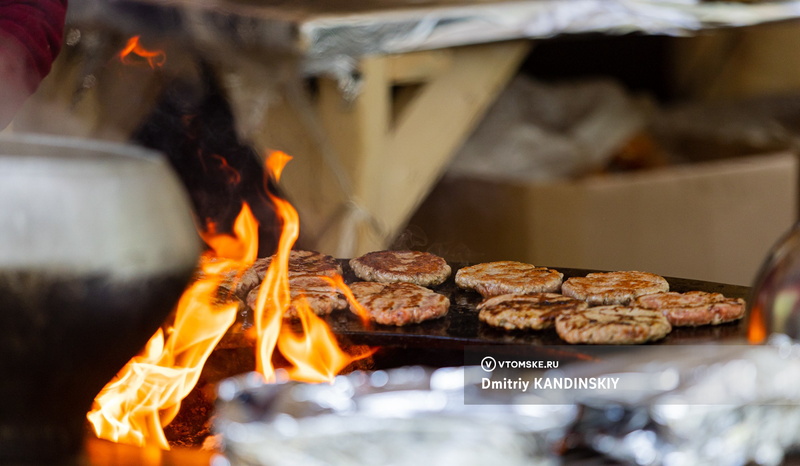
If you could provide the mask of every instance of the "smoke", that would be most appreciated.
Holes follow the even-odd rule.
[[[240,141],[236,133],[231,108],[215,77],[207,66],[200,65],[200,84],[176,79],[167,87],[154,110],[134,134],[132,139],[142,145],[164,153],[187,188],[199,220],[215,222],[218,232],[230,232],[243,202],[248,202],[259,223],[259,256],[272,254],[277,244],[279,229],[273,207],[266,194],[267,190],[274,193],[278,191],[265,174],[260,158],[253,148]]]

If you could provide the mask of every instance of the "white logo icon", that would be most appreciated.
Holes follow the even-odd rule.
[[[487,372],[491,372],[495,369],[497,364],[495,359],[491,356],[487,356],[482,359],[481,364],[482,369]]]

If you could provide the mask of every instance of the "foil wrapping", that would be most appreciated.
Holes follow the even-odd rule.
[[[255,373],[230,379],[221,384],[215,428],[222,443],[224,455],[230,463],[247,465],[314,464],[490,464],[494,458],[503,458],[504,464],[579,464],[589,450],[594,461],[610,459],[628,464],[653,465],[711,464],[734,465],[756,464],[778,465],[800,445],[800,344],[779,335],[765,345],[646,346],[612,355],[599,362],[569,364],[554,370],[515,373],[515,377],[589,377],[612,376],[636,390],[606,391],[599,394],[580,394],[554,402],[511,390],[477,390],[475,372],[482,373],[479,367],[432,369],[409,367],[339,376],[333,384],[312,385],[290,382],[267,385]],[[581,460],[575,463],[574,452],[581,452]]]
[[[251,53],[272,58],[275,53],[297,56],[304,71],[311,74],[327,74],[343,79],[354,79],[358,58],[369,54],[389,54],[516,39],[543,39],[559,35],[593,33],[614,34],[641,33],[648,34],[685,35],[709,28],[736,27],[800,17],[800,1],[762,2],[708,2],[697,0],[537,0],[515,1],[483,0],[383,0],[368,2],[353,0],[320,1],[316,0],[176,0],[85,0],[70,5],[68,23],[74,27],[87,26],[115,30],[125,34],[143,34],[165,36],[203,54]]]
[[[559,464],[554,449],[575,417],[576,406],[556,405],[495,404],[478,406],[464,404],[464,368],[426,369],[415,365],[386,371],[359,372],[337,377],[333,383],[315,385],[290,382],[265,385],[259,374],[247,374],[226,380],[220,385],[215,428],[221,439],[225,458],[234,465],[360,465],[375,464],[410,465],[428,464],[465,466],[490,464],[501,456],[505,465],[542,465]]]
[[[735,465],[755,464],[766,465],[782,464],[787,454],[800,447],[800,345],[786,337],[778,335],[773,337],[768,345],[758,346],[711,345],[707,347],[667,348],[654,352],[647,352],[648,358],[625,357],[611,360],[601,368],[577,367],[568,371],[583,376],[602,373],[648,381],[637,397],[616,395],[576,399],[581,411],[571,433],[584,445],[603,455],[629,464],[650,465],[712,464]]]

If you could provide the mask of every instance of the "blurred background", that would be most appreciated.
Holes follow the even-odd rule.
[[[244,200],[260,219],[261,256],[273,253],[277,228],[266,191],[280,192],[301,213],[301,247],[345,258],[388,247],[432,251],[453,262],[516,260],[554,267],[643,270],[670,276],[750,285],[769,249],[797,220],[798,179],[797,146],[800,117],[800,30],[789,1],[768,11],[755,4],[727,4],[648,2],[583,2],[420,1],[336,2],[88,0],[69,5],[64,47],[52,71],[5,132],[40,132],[138,143],[165,153],[190,191],[198,216],[229,229]],[[270,150],[282,150],[294,156],[279,186],[264,178],[261,161]]]

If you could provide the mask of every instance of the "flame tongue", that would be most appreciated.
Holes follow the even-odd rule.
[[[278,349],[293,366],[287,371],[290,379],[294,380],[314,383],[329,382],[343,369],[355,360],[368,355],[362,355],[355,358],[342,351],[337,344],[337,340],[323,320],[318,317],[308,308],[304,308],[299,313],[302,329],[302,333],[295,333],[287,326],[282,327],[278,342]]]
[[[297,211],[285,200],[270,196],[283,223],[283,228],[275,258],[270,264],[260,288],[256,304],[255,317],[259,338],[257,345],[257,370],[271,381],[275,380],[272,357],[275,346],[293,366],[287,370],[290,379],[307,382],[329,382],[345,367],[356,360],[369,356],[371,352],[352,356],[341,350],[335,337],[325,322],[317,316],[304,300],[295,303],[302,330],[300,334],[293,332],[289,326],[281,326],[283,316],[291,303],[288,278],[289,274],[288,266],[290,253],[299,233],[299,219]],[[278,182],[284,166],[292,158],[281,152],[273,152],[267,160],[267,166]],[[341,278],[320,277],[328,280],[338,288],[346,288]]]
[[[178,304],[173,325],[166,341],[160,328],[150,340],[141,355],[133,358],[107,386],[96,397],[94,407],[87,416],[98,437],[118,442],[136,445],[154,444],[169,449],[162,427],[172,421],[179,409],[181,402],[196,384],[206,360],[229,327],[235,322],[237,303],[217,304],[217,291],[226,274],[242,269],[243,265],[253,263],[256,253],[239,238],[219,236],[211,240],[209,245],[220,247],[226,253],[238,252],[243,255],[236,259],[222,259],[217,251],[211,254],[212,258],[203,264],[204,278],[197,281],[184,292]],[[245,234],[242,238],[255,238],[257,225],[248,208],[244,208],[237,219],[234,230]]]
[[[131,65],[139,62],[135,57],[146,62],[152,68],[163,66],[166,61],[166,54],[160,50],[149,50],[140,45],[140,36],[137,35],[130,38],[123,49],[118,54],[120,61],[124,64]]]
[[[269,195],[275,206],[276,212],[282,223],[282,231],[279,241],[277,251],[267,270],[259,291],[255,311],[255,326],[258,333],[256,360],[256,370],[265,376],[266,380],[274,381],[274,368],[272,362],[273,351],[277,344],[283,316],[291,301],[288,277],[288,268],[290,252],[299,235],[299,217],[296,210],[285,200]],[[277,151],[271,154],[266,163],[269,171],[278,182],[285,164],[291,159],[285,154]]]
[[[197,383],[206,360],[235,320],[238,307],[237,303],[221,303],[218,295],[222,282],[239,275],[255,261],[258,249],[257,238],[258,224],[246,203],[235,223],[232,235],[217,234],[213,224],[201,235],[211,249],[202,262],[203,277],[187,289],[178,304],[173,325],[166,336],[161,329],[152,337],[141,354],[130,361],[96,398],[94,408],[87,416],[99,438],[136,445],[153,444],[165,449],[170,448],[162,430],[178,413],[181,402]],[[283,317],[291,302],[288,265],[291,250],[299,234],[299,218],[297,212],[287,201],[270,195],[282,224],[282,232],[277,250],[260,287],[254,315],[256,335],[256,369],[268,380],[276,379],[272,359],[276,347],[292,366],[286,370],[291,379],[308,382],[329,382],[344,368],[354,361],[369,356],[371,351],[352,356],[342,350],[327,324],[315,314],[307,304],[294,302],[299,317],[301,332],[297,333],[285,326]],[[267,167],[277,182],[285,165],[292,158],[281,152],[273,152],[267,160]],[[341,276],[329,280],[355,303]]]

